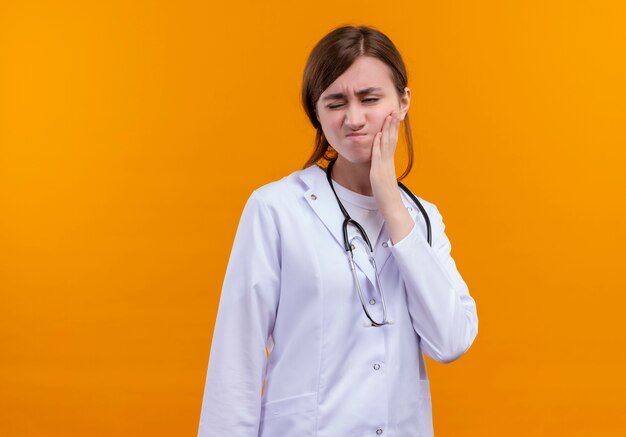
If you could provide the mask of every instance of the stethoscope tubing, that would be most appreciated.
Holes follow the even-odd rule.
[[[336,160],[330,161],[326,170],[327,179],[335,197],[338,205],[344,217],[343,233],[344,239],[345,250],[350,251],[350,246],[348,242],[347,227],[350,224],[354,225],[364,237],[368,247],[372,250],[372,245],[366,233],[362,227],[358,222],[351,218],[349,214],[343,205],[336,192],[331,177],[331,172]],[[411,191],[408,187],[401,182],[397,181],[398,186],[399,186],[418,208],[424,218],[427,232],[427,242],[432,248],[432,231],[430,219],[425,209],[419,200]]]
[[[422,204],[416,196],[411,192],[409,188],[405,186],[401,181],[397,181],[398,186],[407,194],[418,208],[424,218],[426,224],[427,234],[427,240],[428,244],[432,247],[432,232],[430,220],[428,215],[425,209]]]
[[[368,236],[364,229],[356,220],[352,219],[339,198],[332,182],[331,173],[335,160],[329,162],[326,172],[329,184],[335,196],[338,205],[344,217],[343,228],[343,234],[345,250],[349,253],[348,259],[360,302],[364,311],[372,326],[379,327],[384,325],[390,323],[387,318],[387,308],[374,257],[373,248]],[[358,278],[354,261],[354,247],[352,243],[355,240],[360,240],[362,244],[369,249],[368,256],[375,273],[376,289],[379,295],[383,312],[383,317],[382,322],[375,321],[369,312],[367,308],[361,287]],[[432,246],[432,236],[430,220],[422,204],[417,198],[405,185],[398,181],[398,185],[411,199],[418,208],[425,219],[427,230],[427,240],[430,246]],[[348,233],[348,225],[353,225],[358,231],[358,235],[349,240]]]

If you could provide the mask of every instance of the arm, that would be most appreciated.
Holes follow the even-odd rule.
[[[395,111],[387,117],[373,143],[370,179],[373,193],[390,233],[390,246],[406,288],[408,307],[415,331],[420,337],[424,351],[433,359],[440,362],[449,362],[458,358],[469,348],[477,334],[478,323],[475,302],[469,294],[467,286],[461,277],[450,254],[451,246],[445,233],[442,217],[434,205],[430,208],[429,215],[433,228],[433,248],[429,246],[426,240],[419,232],[412,218],[403,204],[397,184],[395,172],[394,159],[399,125],[402,117]]]
[[[469,348],[477,334],[478,322],[475,303],[450,254],[451,245],[444,231],[445,227],[441,215],[435,206],[431,205],[428,212],[433,228],[433,247],[429,246],[425,238],[415,226],[405,238],[390,248],[406,287],[408,307],[414,329],[419,336],[425,353],[434,360],[445,363],[455,360]]]
[[[243,211],[233,246],[223,286],[213,337],[202,407],[198,437],[218,436],[257,437],[259,429],[262,381],[266,367],[265,347],[273,328],[278,301],[280,285],[280,242],[275,223],[265,204],[253,193]]]

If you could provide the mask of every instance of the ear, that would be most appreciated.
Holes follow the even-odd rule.
[[[406,86],[404,90],[404,94],[400,99],[400,120],[404,120],[405,117],[408,112],[408,111],[410,104],[411,90],[407,87]]]

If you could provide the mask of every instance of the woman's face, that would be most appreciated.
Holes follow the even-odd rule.
[[[405,87],[405,94],[400,98],[393,84],[391,71],[388,66],[378,59],[367,56],[361,56],[321,94],[316,106],[317,116],[327,141],[337,152],[340,158],[355,164],[367,163],[371,161],[371,153],[374,137],[381,130],[386,117],[396,110],[403,121],[409,106],[410,98],[410,89]]]

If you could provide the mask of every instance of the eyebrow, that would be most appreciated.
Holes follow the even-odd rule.
[[[381,91],[383,89],[379,87],[368,87],[370,88],[363,89],[356,92],[356,96],[361,96],[369,94],[377,91]],[[334,93],[326,96],[321,100],[324,101],[338,99],[342,99],[346,97],[347,96],[343,93]]]

